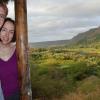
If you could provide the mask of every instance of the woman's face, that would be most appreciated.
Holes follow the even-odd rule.
[[[5,44],[9,44],[11,41],[13,37],[14,33],[14,24],[12,22],[8,21],[6,21],[3,26],[0,33],[0,38],[2,43]]]
[[[6,15],[6,13],[4,9],[2,9],[4,8],[0,6],[0,28],[1,28],[4,22]]]

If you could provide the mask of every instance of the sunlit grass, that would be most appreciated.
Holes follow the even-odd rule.
[[[37,49],[39,48],[34,49],[30,49],[29,56],[29,62],[31,67],[31,71],[32,85],[33,91],[37,92],[36,96],[34,100],[100,100],[100,78],[99,80],[100,74],[100,52],[99,47],[94,48],[94,47],[90,46],[92,47],[85,47],[87,48],[81,47],[83,48],[79,47],[68,48],[64,47],[60,48],[49,48]]]

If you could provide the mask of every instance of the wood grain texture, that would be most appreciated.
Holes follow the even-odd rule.
[[[17,53],[16,51],[17,55],[18,65],[19,78],[21,93],[21,99],[19,100],[32,100],[31,86],[30,81],[30,72],[28,64],[28,42],[27,27],[27,13],[26,0],[17,0],[13,1],[15,2],[15,19],[16,27],[15,25],[16,35],[16,46],[17,50],[16,48]]]

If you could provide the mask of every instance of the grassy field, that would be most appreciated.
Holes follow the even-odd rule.
[[[100,100],[100,95],[99,97],[100,91],[100,48],[99,44],[93,45],[95,46],[90,45],[86,47],[82,46],[78,46],[74,47],[75,46],[69,47],[60,47],[42,48],[30,48],[29,55],[29,62],[31,69],[31,78],[32,82],[33,98],[35,98],[37,100]]]

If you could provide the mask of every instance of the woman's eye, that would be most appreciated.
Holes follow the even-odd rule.
[[[14,34],[14,32],[12,31],[9,33]]]
[[[2,32],[7,30],[3,28],[2,28],[1,32],[2,30]]]

